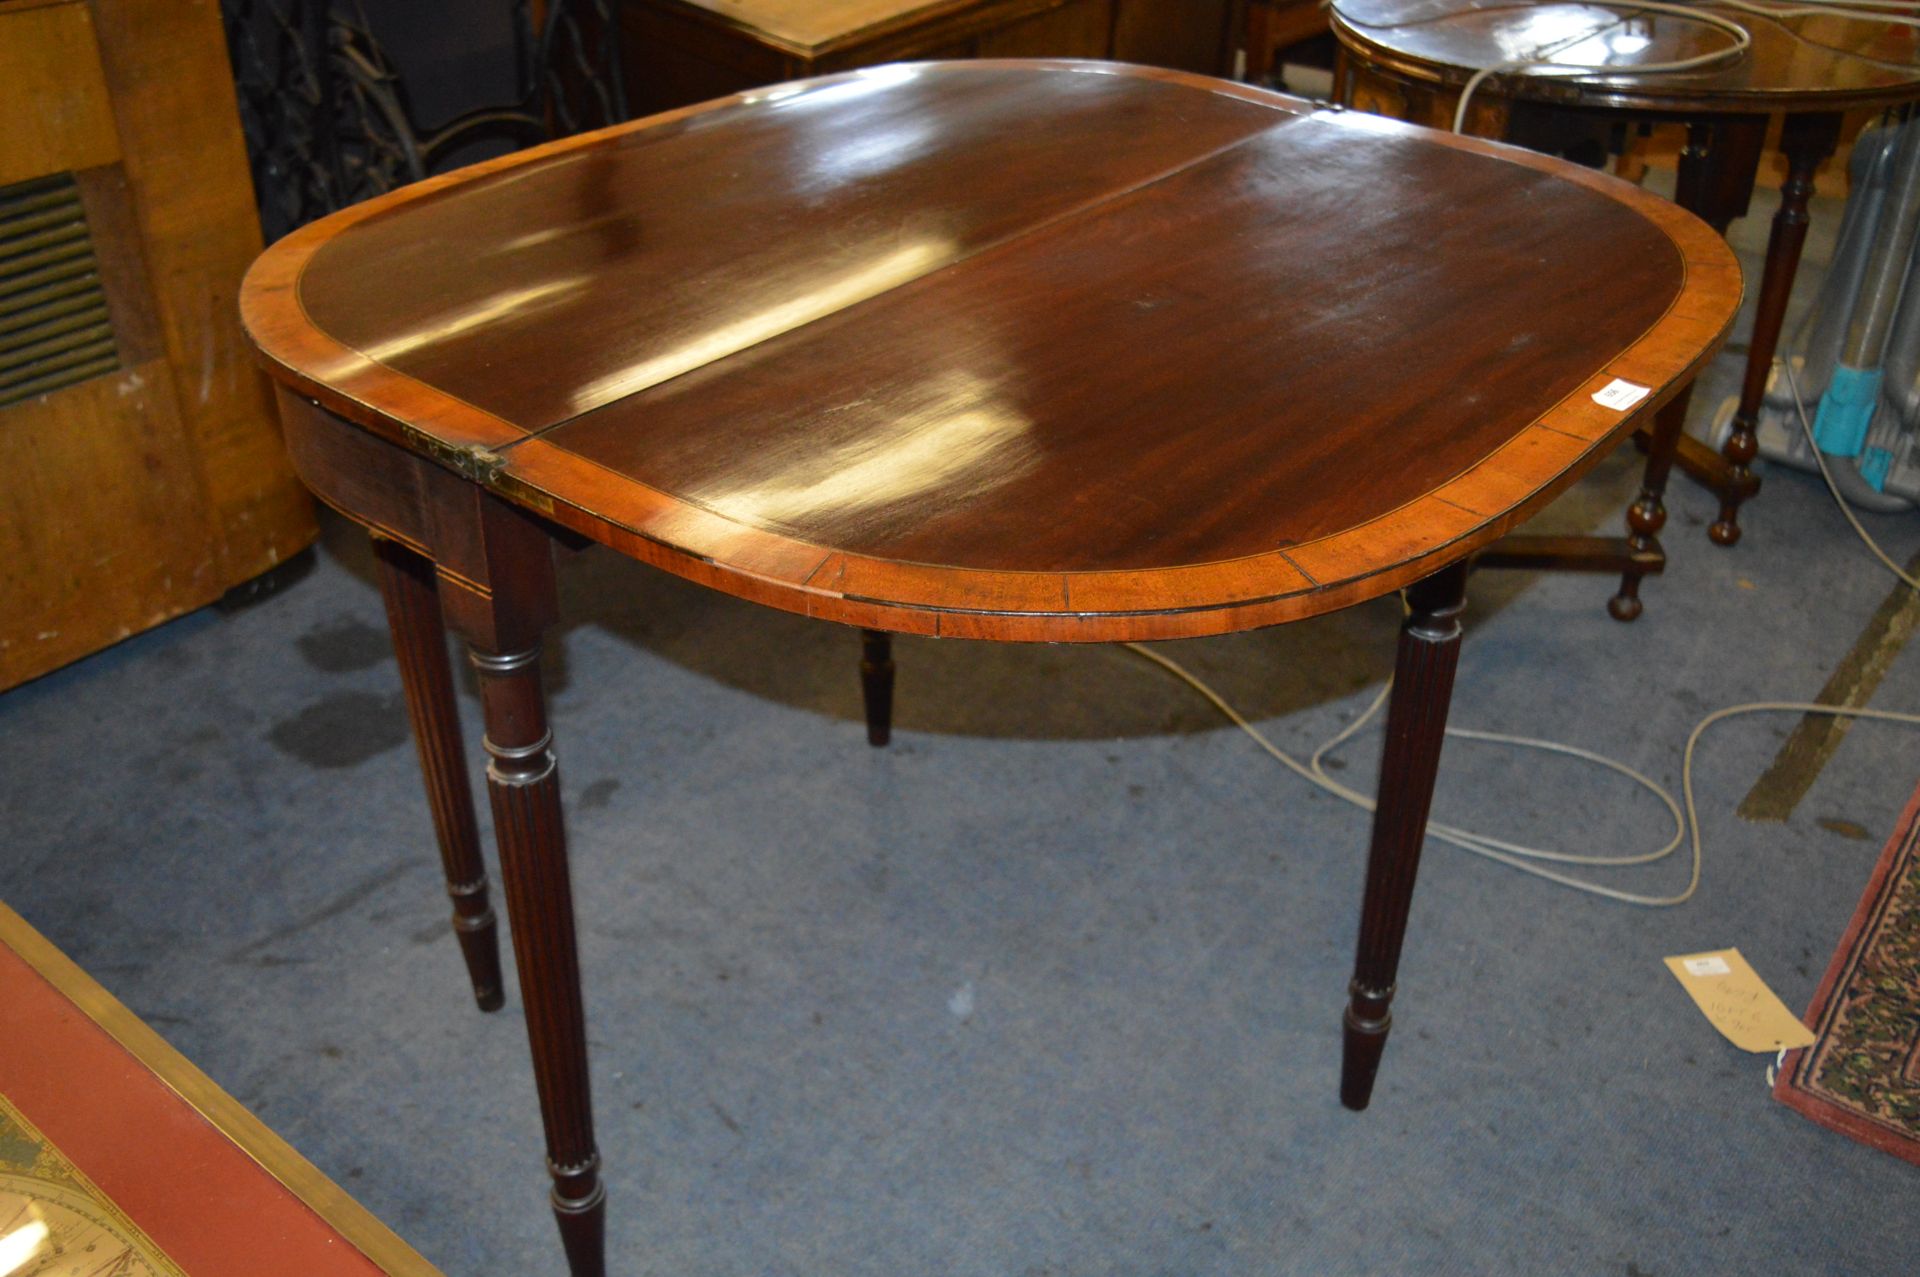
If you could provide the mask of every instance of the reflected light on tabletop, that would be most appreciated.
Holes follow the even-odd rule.
[[[712,329],[691,340],[586,384],[571,396],[572,411],[583,413],[646,389],[756,345],[878,295],[953,261],[959,248],[950,238],[927,238],[895,250],[787,300]]]
[[[1027,438],[1033,424],[1023,414],[993,400],[984,382],[972,374],[960,370],[937,378],[925,388],[925,404],[912,411],[888,413],[877,418],[871,430],[827,450],[796,454],[793,464],[774,477],[732,490],[702,493],[703,500],[728,517],[758,524],[787,522],[825,511],[849,512],[875,508],[936,490],[973,496],[1021,474],[1034,457]]]
[[[855,71],[844,79],[822,85],[803,84],[787,84],[743,95],[743,104],[781,104],[785,109],[835,107],[910,81],[918,77],[922,69],[912,64],[892,64]]]
[[[1562,61],[1571,64],[1597,64],[1605,61],[1611,51],[1600,38],[1601,33],[1622,24],[1622,16],[1609,10],[1580,5],[1541,6],[1512,26],[1497,29],[1493,37],[1499,48],[1502,60],[1511,62]]]
[[[511,316],[524,314],[585,286],[590,280],[584,275],[549,281],[541,284],[496,293],[478,302],[437,315],[428,323],[378,343],[363,352],[367,357],[383,362],[451,340]]]
[[[1629,30],[1610,35],[1605,39],[1606,46],[1612,55],[1620,57],[1631,57],[1651,47],[1652,40],[1649,34]]]
[[[895,124],[880,124],[856,133],[845,141],[824,147],[808,164],[811,175],[828,185],[877,178],[918,155],[935,137],[935,130],[924,121],[906,121]]]

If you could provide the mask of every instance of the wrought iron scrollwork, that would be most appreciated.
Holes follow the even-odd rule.
[[[516,5],[516,17],[522,24],[523,73],[528,105],[549,119],[555,136],[564,136],[629,118],[622,71],[617,0],[562,0],[548,5],[538,35],[532,31],[533,12],[526,2]]]
[[[422,153],[429,168],[456,149],[481,136],[503,136],[522,146],[627,119],[616,0],[550,0],[541,6],[518,0],[513,11],[519,56],[518,99],[514,104],[477,109],[447,122],[422,144]]]
[[[424,177],[475,140],[500,139],[515,147],[623,120],[628,117],[621,65],[617,0],[514,0],[518,97],[514,102],[473,110],[430,130],[415,123],[400,72],[375,39],[362,0],[222,0],[229,49],[263,231],[269,241],[329,212]]]

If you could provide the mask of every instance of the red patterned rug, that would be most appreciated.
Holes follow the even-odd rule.
[[[1900,818],[1805,1018],[1818,1038],[1813,1046],[1790,1053],[1775,1086],[1776,1098],[1828,1127],[1911,1162],[1920,1163],[1920,791]]]

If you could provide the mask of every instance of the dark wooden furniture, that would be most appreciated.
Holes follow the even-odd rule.
[[[376,536],[442,834],[470,846],[445,687],[445,648],[432,601],[471,648],[483,702],[489,786],[562,1233],[576,1274],[602,1273],[602,1207],[555,757],[541,690],[538,644],[556,609],[552,547],[586,539],[739,597],[864,629],[872,730],[884,732],[890,632],[1013,641],[1153,641],[1302,619],[1410,586],[1346,1030],[1342,1100],[1364,1108],[1379,1058],[1452,682],[1467,559],[1550,500],[1685,383],[1722,338],[1739,301],[1738,265],[1708,228],[1671,204],[1560,161],[1178,72],[1082,63],[962,62],[870,70],[720,101],[436,178],[304,228],[257,261],[242,295],[245,321],[277,379],[294,464],[313,489]],[[1618,378],[1647,389],[1625,410],[1593,398]],[[1395,200],[1355,201],[1354,189],[1399,192]]]
[[[14,1245],[45,1227],[38,1251],[9,1272],[162,1277],[439,1277],[435,1269],[187,1060],[4,904],[0,904],[0,1216]]]
[[[1319,0],[1243,0],[1244,10],[1243,29],[1245,60],[1241,78],[1256,84],[1268,83],[1279,68],[1279,53],[1288,47],[1327,33],[1329,25],[1325,7]]]
[[[1228,73],[1240,39],[1232,0],[620,0],[629,92],[636,106],[656,112],[751,88],[895,61],[965,58],[1066,57],[1119,60],[1218,74]]]
[[[1482,136],[1515,136],[1516,113],[1549,110],[1629,123],[1679,121],[1687,125],[1675,199],[1722,232],[1747,211],[1771,115],[1785,114],[1779,144],[1789,166],[1759,288],[1755,322],[1733,428],[1719,455],[1682,432],[1687,401],[1678,399],[1651,433],[1645,482],[1627,516],[1633,545],[1657,554],[1666,479],[1674,461],[1717,493],[1722,504],[1708,535],[1727,547],[1739,540],[1738,507],[1758,490],[1756,425],[1806,232],[1814,170],[1834,152],[1844,111],[1920,99],[1920,34],[1910,27],[1827,16],[1766,19],[1732,10],[1718,11],[1748,27],[1753,43],[1737,60],[1685,74],[1582,78],[1513,74],[1492,75],[1475,93],[1466,125]],[[1477,0],[1334,0],[1331,22],[1343,54],[1335,92],[1343,103],[1439,127],[1450,127],[1459,91],[1476,69],[1513,59],[1517,52],[1551,46],[1566,60],[1622,66],[1678,60],[1733,43],[1730,36],[1686,17],[1620,8],[1488,6]],[[1639,612],[1636,575],[1630,568],[1614,614]]]
[[[14,463],[0,492],[0,691],[215,599],[302,550],[316,535],[311,502],[287,465],[265,379],[253,367],[235,315],[239,278],[260,247],[217,7],[152,0],[7,0],[0,10],[0,284],[0,430]]]

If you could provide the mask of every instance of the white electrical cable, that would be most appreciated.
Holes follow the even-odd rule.
[[[1446,736],[1550,752],[1583,759],[1624,775],[1659,798],[1676,822],[1674,837],[1656,851],[1622,855],[1598,855],[1529,847],[1430,820],[1427,834],[1462,849],[1555,883],[1627,903],[1655,907],[1677,906],[1695,895],[1702,877],[1703,849],[1692,775],[1697,744],[1708,728],[1730,717],[1761,712],[1791,712],[1920,725],[1920,715],[1807,702],[1755,702],[1722,708],[1699,720],[1690,733],[1682,754],[1684,813],[1664,788],[1638,770],[1587,749],[1544,740],[1458,728],[1446,728]],[[1304,764],[1274,744],[1215,689],[1179,663],[1138,643],[1123,645],[1189,684],[1275,759],[1313,785],[1370,813],[1376,801],[1327,774],[1326,757],[1365,727],[1385,703],[1393,684],[1390,678],[1366,709],[1342,730],[1316,748]],[[1614,867],[1655,863],[1671,854],[1685,840],[1690,844],[1691,862],[1687,886],[1676,895],[1656,896],[1627,892],[1541,867],[1538,862]],[[1920,592],[1920,582],[1901,569],[1867,533],[1837,487],[1818,447],[1790,363],[1781,361],[1804,434],[1832,496],[1856,534],[1883,565],[1909,587]]]
[[[1455,728],[1446,729],[1446,736],[1554,752],[1590,761],[1627,776],[1657,796],[1676,819],[1676,835],[1659,851],[1622,856],[1599,856],[1525,847],[1430,820],[1427,827],[1428,836],[1556,884],[1626,903],[1657,908],[1681,905],[1696,893],[1702,878],[1703,849],[1692,775],[1697,743],[1708,728],[1729,717],[1760,712],[1796,712],[1920,725],[1920,715],[1804,702],[1758,702],[1722,708],[1699,721],[1688,737],[1682,758],[1684,817],[1668,791],[1635,769],[1594,752],[1556,742]],[[1315,750],[1309,766],[1279,748],[1212,687],[1176,661],[1137,643],[1122,645],[1175,675],[1200,693],[1271,756],[1310,783],[1363,810],[1373,811],[1373,799],[1334,780],[1321,766],[1326,753],[1362,729],[1384,703],[1391,688],[1391,680],[1353,723]],[[1669,855],[1684,839],[1690,843],[1691,861],[1687,886],[1677,894],[1658,896],[1627,892],[1529,863],[1542,860],[1611,867],[1652,863]]]

